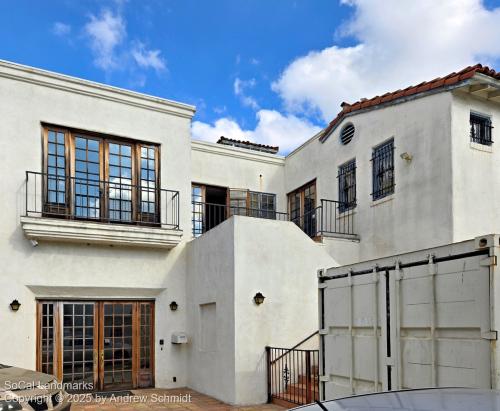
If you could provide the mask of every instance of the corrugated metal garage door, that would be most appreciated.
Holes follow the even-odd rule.
[[[320,273],[321,383],[323,399],[377,391],[411,388],[457,386],[490,388],[492,384],[491,349],[497,334],[491,331],[490,304],[490,268],[493,258],[488,257],[489,248],[476,249],[472,241],[350,266],[324,270]]]

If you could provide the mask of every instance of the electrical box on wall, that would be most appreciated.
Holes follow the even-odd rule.
[[[173,332],[171,338],[171,342],[174,344],[186,344],[188,341],[186,333],[182,332]]]

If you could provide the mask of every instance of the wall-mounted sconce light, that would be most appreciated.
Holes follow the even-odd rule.
[[[405,152],[401,154],[400,157],[404,160],[408,162],[411,162],[413,158],[413,156],[407,152]]]
[[[256,305],[260,305],[264,302],[265,298],[265,296],[260,292],[257,292],[253,298],[254,302]]]
[[[17,312],[22,304],[16,299],[10,303],[10,307],[12,311]]]
[[[174,301],[172,301],[169,305],[169,306],[171,310],[172,311],[176,311],[178,308],[178,304]]]

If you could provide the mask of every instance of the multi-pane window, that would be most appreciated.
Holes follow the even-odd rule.
[[[95,134],[47,126],[44,131],[44,212],[47,216],[127,223],[138,223],[143,222],[155,224],[160,222],[159,209],[159,146],[126,140],[122,141]]]
[[[492,138],[492,123],[490,117],[481,115],[474,113],[470,113],[470,137],[472,142],[480,144],[489,146],[493,143]]]
[[[46,170],[47,174],[46,181],[47,186],[46,193],[46,201],[45,208],[47,212],[64,210],[67,204],[66,191],[66,178],[67,174],[66,151],[66,136],[63,130],[52,129],[47,130],[46,149],[47,153],[46,162]]]
[[[230,209],[231,215],[247,215],[247,208],[248,190],[244,189],[230,189],[229,198]]]
[[[340,166],[338,172],[339,207],[339,211],[342,212],[352,209],[356,207],[356,163],[355,159],[354,159]]]
[[[374,201],[382,198],[394,193],[395,182],[394,179],[394,140],[392,139],[374,148],[372,159],[372,172],[373,186],[372,197]]]
[[[274,194],[259,192],[254,192],[250,191],[249,193],[250,211],[249,215],[252,216],[262,218],[274,219],[276,215],[276,195]]]

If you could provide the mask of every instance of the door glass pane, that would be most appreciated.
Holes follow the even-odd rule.
[[[65,138],[64,133],[52,130],[48,130],[47,152],[47,203],[61,205],[66,205],[66,177]]]
[[[201,186],[192,185],[192,226],[193,236],[197,237],[203,233],[204,206],[203,201],[203,191]]]
[[[54,303],[40,303],[41,313],[41,322],[40,326],[41,332],[41,336],[40,340],[41,344],[40,350],[41,362],[41,372],[50,374],[54,374],[54,307],[55,309]]]
[[[103,341],[104,361],[103,367],[104,375],[104,386],[115,385],[128,386],[132,385],[133,338],[132,327],[133,303],[104,303],[104,320],[103,327],[104,337]]]
[[[140,304],[140,354],[139,368],[142,370],[151,369],[151,342],[152,320],[152,308],[150,303]]]
[[[128,222],[132,221],[132,159],[131,146],[123,144],[113,143],[109,143],[109,179],[108,184],[109,214],[109,219],[113,221],[124,221]]]
[[[100,148],[99,141],[81,136],[76,136],[75,141],[75,163],[74,200],[75,216],[80,218],[93,219],[99,219],[100,217],[100,156]]]
[[[316,194],[315,185],[313,184],[304,189],[304,220],[303,222],[304,226],[303,228],[304,232],[310,236],[314,236],[316,231],[316,216],[315,212]]]
[[[300,192],[296,192],[289,195],[290,219],[294,222],[294,223],[300,226],[301,226],[300,215],[300,210],[301,206],[300,201]]]
[[[71,384],[72,388],[86,389],[85,384],[93,384],[94,380],[94,303],[68,303],[63,303],[63,330],[62,334],[63,364],[63,382]]]
[[[154,222],[158,222],[159,220],[157,205],[158,198],[156,168],[156,151],[154,147],[146,146],[141,146],[140,151],[141,158],[140,161],[140,199],[141,221]]]

